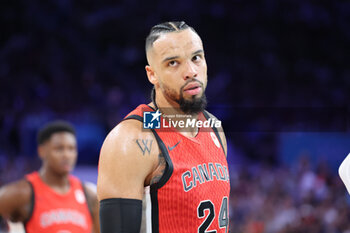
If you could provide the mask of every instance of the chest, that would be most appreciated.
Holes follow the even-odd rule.
[[[172,168],[172,174],[168,182],[168,187],[186,192],[186,193],[192,190],[210,190],[217,187],[229,186],[229,176],[226,158],[221,144],[219,140],[213,132],[203,132],[193,139],[190,139],[178,134],[159,134],[167,149],[168,156],[167,161],[168,166]]]

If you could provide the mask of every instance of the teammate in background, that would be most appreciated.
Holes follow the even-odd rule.
[[[339,168],[339,175],[345,186],[349,194],[350,194],[350,154],[348,154],[346,158],[343,161]]]
[[[207,83],[207,67],[202,42],[199,36],[194,29],[183,22],[168,22],[153,26],[146,40],[146,52],[148,63],[146,71],[149,80],[154,86],[152,93],[152,102],[147,105],[143,104],[139,106],[111,131],[105,140],[101,150],[97,188],[98,197],[100,201],[101,233],[138,233],[140,229],[142,208],[142,202],[145,187],[150,186],[151,202],[151,217],[143,222],[152,223],[147,232],[174,233],[216,232],[221,233],[228,232],[228,201],[230,189],[226,157],[227,146],[225,136],[221,127],[204,129],[199,127],[182,128],[178,125],[169,128],[149,129],[143,129],[144,113],[152,112],[152,121],[159,117],[160,112],[165,116],[189,115],[194,119],[203,121],[215,118],[205,110],[206,104],[205,90]]]
[[[6,185],[0,189],[0,215],[14,222],[22,222],[27,233],[46,233],[50,232],[79,233],[95,233],[99,232],[98,213],[98,204],[95,191],[70,174],[75,165],[77,157],[77,144],[74,128],[68,123],[61,121],[57,121],[48,124],[39,131],[38,136],[38,155],[42,161],[42,165],[39,171],[26,175],[24,179]]]

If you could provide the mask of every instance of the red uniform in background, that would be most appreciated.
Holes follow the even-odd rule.
[[[25,224],[26,233],[92,233],[92,218],[90,213],[88,207],[84,191],[81,183],[78,178],[69,175],[70,189],[66,194],[60,194],[56,192],[41,180],[38,172],[34,172],[26,176],[26,178],[32,185],[34,193],[33,208],[31,216]]]

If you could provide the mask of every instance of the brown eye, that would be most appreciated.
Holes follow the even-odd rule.
[[[173,67],[177,65],[179,63],[176,61],[170,61],[168,64],[168,66],[172,66]]]
[[[202,58],[201,55],[195,55],[192,59],[192,61],[198,61]]]

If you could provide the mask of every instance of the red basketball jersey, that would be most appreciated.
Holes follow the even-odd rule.
[[[92,218],[90,213],[88,207],[83,188],[81,183],[76,177],[72,176],[69,177],[70,189],[66,194],[60,194],[56,192],[41,180],[38,171],[27,175],[26,178],[32,185],[34,193],[34,198],[32,214],[29,220],[25,225],[26,233],[92,233]]]
[[[167,163],[167,169],[159,182],[150,186],[151,201],[152,209],[152,233],[220,233],[224,233],[228,232],[229,216],[228,209],[230,188],[228,167],[222,144],[217,131],[215,128],[205,129],[200,129],[197,135],[192,138],[184,136],[174,128],[151,129],[157,141],[160,149]],[[143,121],[143,111],[156,111],[147,105],[140,105],[123,120],[134,119]],[[207,112],[199,113],[199,119],[204,120],[208,118]]]

